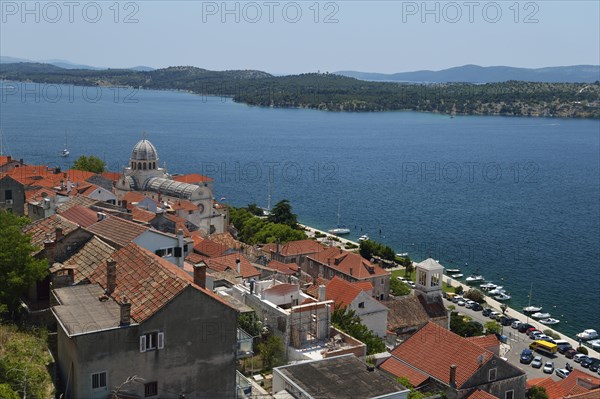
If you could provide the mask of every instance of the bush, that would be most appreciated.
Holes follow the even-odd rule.
[[[461,295],[464,291],[463,287],[459,285],[460,286],[458,286],[454,288],[454,292],[458,295]]]
[[[560,335],[552,330],[548,329],[544,329],[546,330],[543,330],[543,333],[548,336],[554,339],[560,339]]]
[[[484,295],[481,291],[477,289],[471,288],[466,292],[465,297],[474,301],[480,303],[484,301]]]
[[[406,284],[402,282],[395,278],[390,279],[390,291],[393,295],[398,296],[408,295],[410,292],[410,287]]]
[[[585,354],[583,355],[588,355],[588,349],[582,346],[581,346],[576,349],[579,353]]]
[[[502,331],[502,327],[499,323],[494,321],[490,321],[490,322],[485,323],[484,328],[485,326],[486,334],[499,333]]]

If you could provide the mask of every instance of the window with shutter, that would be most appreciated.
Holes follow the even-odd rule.
[[[182,248],[180,247],[175,247],[174,250],[174,256],[177,257],[181,257],[182,255]]]
[[[164,334],[163,332],[159,332],[157,335],[157,345],[158,349],[163,349],[164,347]]]
[[[140,352],[146,352],[146,336],[144,335],[142,336],[140,336]]]
[[[151,332],[140,336],[140,352],[145,352],[164,348],[164,332]]]
[[[106,373],[105,371],[103,372],[93,373],[91,376],[92,389],[106,389],[107,385]]]

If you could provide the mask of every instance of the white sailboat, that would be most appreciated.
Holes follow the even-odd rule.
[[[60,155],[62,156],[60,157],[66,157],[70,155],[70,153],[67,146],[67,133],[65,129],[65,142],[64,147]]]
[[[338,204],[338,209],[337,216],[338,220],[337,227],[333,229],[328,230],[329,234],[340,235],[345,235],[350,233],[350,229],[340,225],[340,205],[341,203],[339,199]]]
[[[529,303],[527,307],[523,308],[523,311],[527,313],[534,313],[539,312],[542,310],[542,306],[532,306],[531,303],[532,292],[533,282],[531,285],[529,296]]]

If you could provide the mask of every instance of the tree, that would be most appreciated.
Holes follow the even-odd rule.
[[[502,327],[499,323],[494,321],[490,321],[490,322],[485,323],[484,327],[487,335],[488,334],[500,333],[502,329]]]
[[[272,223],[284,224],[289,226],[295,229],[297,228],[297,215],[292,213],[292,207],[288,200],[284,199],[276,204],[268,217],[268,221]]]
[[[464,291],[463,287],[460,285],[456,287],[455,288],[454,290],[457,295],[461,295]]]
[[[253,204],[248,204],[247,208],[247,211],[256,216],[263,216],[264,214],[263,210],[255,203],[251,203]]]
[[[280,363],[281,357],[284,353],[283,343],[279,337],[271,335],[267,340],[258,344],[258,349],[265,369],[271,369]]]
[[[373,354],[380,353],[386,350],[385,343],[382,339],[377,336],[361,322],[360,318],[356,315],[354,310],[349,309],[345,307],[335,307],[331,320],[335,327],[345,332],[351,336],[364,343],[367,347],[367,354]]]
[[[547,399],[549,398],[545,388],[540,386],[536,386],[534,385],[528,390],[526,395],[527,399]]]
[[[465,294],[464,297],[472,300],[479,303],[483,302],[485,298],[483,294],[480,290],[474,288],[470,288]]]
[[[31,255],[36,249],[31,243],[30,236],[22,233],[21,229],[30,221],[26,218],[17,216],[7,211],[0,211],[0,307],[5,307],[13,318],[20,304],[20,297],[32,284],[43,279],[47,273],[48,265],[45,259],[35,259]]]
[[[390,291],[393,295],[398,296],[408,295],[409,294],[411,289],[410,288],[406,283],[400,281],[396,278],[392,278],[390,281]]]
[[[101,159],[97,157],[92,155],[88,156],[82,155],[74,162],[73,169],[78,170],[86,171],[96,173],[101,173],[105,170],[106,166],[105,162]]]

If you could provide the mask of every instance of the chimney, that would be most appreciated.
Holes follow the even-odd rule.
[[[97,212],[97,221],[101,221],[107,218],[107,214],[102,212]]]
[[[177,244],[180,249],[180,255],[177,259],[177,263],[179,267],[179,268],[183,269],[184,267],[185,254],[184,253],[184,241],[183,230],[178,228],[177,233],[177,238],[178,244]]]
[[[117,261],[111,260],[107,260],[107,276],[106,291],[108,295],[112,294],[114,291],[116,287],[117,272],[116,267],[117,267],[116,262]]]
[[[55,230],[55,240],[56,242],[60,241],[63,237],[63,229],[60,227],[56,227]]]
[[[236,261],[236,270],[238,274],[241,274],[241,262],[239,258],[237,258]]]
[[[318,289],[318,300],[321,301],[325,301],[326,299],[326,286],[324,285],[320,285]]]
[[[11,156],[7,156],[7,160],[9,163],[12,159]]]
[[[125,296],[122,299],[120,306],[120,324],[121,326],[125,326],[130,325],[131,321],[131,302],[130,304]]]
[[[450,379],[449,384],[452,388],[456,388],[456,370],[457,366],[454,364],[453,363],[450,367]]]
[[[206,288],[206,271],[207,265],[203,262],[199,263],[201,264],[195,265],[194,264],[194,268],[193,279],[194,283],[202,288]]]
[[[350,268],[349,271],[349,273],[352,277],[353,273],[353,268]]]
[[[46,257],[50,262],[54,262],[55,254],[55,241],[51,239],[51,235],[50,233],[46,233],[46,237],[43,243],[44,245],[44,249],[46,256]]]

